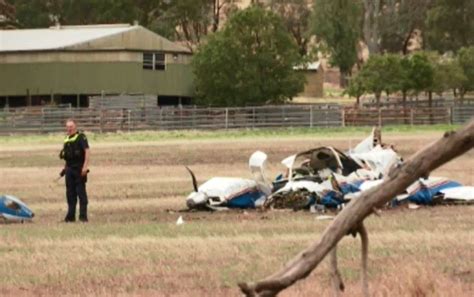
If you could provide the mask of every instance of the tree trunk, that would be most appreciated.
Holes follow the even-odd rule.
[[[376,92],[375,94],[376,100],[376,104],[379,109],[380,106],[381,92]]]
[[[326,229],[319,240],[313,243],[286,264],[284,268],[263,280],[253,283],[239,283],[239,287],[246,296],[275,296],[283,290],[291,286],[297,281],[307,277],[336,245],[340,240],[354,228],[362,223],[364,219],[372,213],[374,209],[382,206],[401,193],[416,180],[428,174],[440,166],[470,150],[474,145],[474,121],[472,121],[457,132],[446,132],[442,138],[418,152],[403,164],[393,167],[380,185],[376,187],[363,192],[358,198],[352,201],[338,214],[333,222]]]
[[[368,47],[369,53],[370,55],[375,54],[380,52],[379,43],[378,16],[379,18],[381,0],[364,0],[364,16],[363,31],[364,39]]]
[[[350,76],[350,72],[342,69],[340,67],[340,81],[339,79],[340,87],[342,88],[346,88],[348,85],[348,79]]]
[[[219,27],[220,17],[221,4],[219,0],[214,0],[213,3],[213,17],[212,32],[216,33]]]
[[[460,97],[461,103],[463,103],[465,94],[466,94],[467,90],[463,88],[462,87],[459,91],[459,95]]]
[[[411,39],[414,32],[414,28],[412,28],[409,33],[406,37],[403,43],[403,47],[402,52],[405,57],[408,53],[408,49],[410,42]]]

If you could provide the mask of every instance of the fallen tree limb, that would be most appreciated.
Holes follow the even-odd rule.
[[[247,296],[275,296],[281,291],[292,285],[297,281],[308,276],[312,271],[336,245],[340,239],[349,233],[357,226],[361,224],[364,219],[372,213],[373,209],[381,207],[397,195],[402,193],[407,187],[421,177],[426,175],[443,164],[468,151],[474,147],[474,121],[471,122],[456,132],[446,132],[442,138],[418,152],[403,164],[393,168],[385,178],[382,184],[365,192],[358,198],[350,202],[342,212],[338,214],[333,222],[324,232],[320,239],[298,254],[295,258],[288,262],[284,268],[265,279],[254,283],[239,283],[240,290]]]

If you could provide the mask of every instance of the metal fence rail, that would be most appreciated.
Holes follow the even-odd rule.
[[[362,103],[363,108],[406,108],[429,107],[450,107],[458,105],[469,105],[474,106],[474,101],[472,97],[466,98],[463,100],[451,98],[436,98],[431,100],[431,102],[426,99],[420,100],[415,100],[411,99],[404,102],[401,97],[391,97],[389,101],[383,101],[377,104],[375,101]]]
[[[457,105],[459,106],[455,106],[452,108],[451,117],[451,122],[454,124],[461,124],[465,123],[474,118],[474,105]]]
[[[405,124],[411,125],[430,124],[462,124],[474,118],[474,105],[467,105],[447,107],[383,108],[361,108],[345,107],[333,105],[290,105],[236,108],[169,108],[147,107],[131,109],[121,108],[72,108],[68,107],[26,108],[0,110],[0,134],[21,133],[46,133],[63,131],[64,121],[69,118],[75,118],[80,124],[81,128],[88,131],[101,132],[151,130],[171,130],[194,129],[201,130],[224,129],[265,128],[278,127],[308,127],[377,126]]]
[[[345,125],[350,126],[373,126],[396,125],[400,125],[407,124],[412,125],[447,124],[451,124],[451,116],[452,108],[439,108],[441,107],[425,108],[420,107],[416,108],[393,108],[363,109],[345,108]],[[474,110],[472,110],[470,114],[474,114]]]

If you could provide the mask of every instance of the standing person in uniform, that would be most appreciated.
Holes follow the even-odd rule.
[[[67,135],[64,141],[64,145],[62,150],[60,153],[60,158],[65,160],[65,166],[60,175],[65,176],[66,184],[66,192],[68,208],[67,214],[64,220],[66,222],[74,222],[76,219],[76,210],[77,200],[79,197],[79,220],[83,222],[88,222],[87,210],[88,200],[86,188],[90,152],[88,142],[85,134],[77,130],[76,123],[73,119],[66,120],[66,127]]]

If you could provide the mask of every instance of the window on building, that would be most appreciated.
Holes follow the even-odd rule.
[[[143,69],[156,70],[165,70],[166,66],[165,55],[164,53],[144,53],[143,56]]]
[[[143,69],[148,69],[153,70],[154,63],[153,62],[153,56],[155,56],[151,53],[143,53]]]
[[[163,53],[155,53],[155,70],[165,70],[165,54]]]

